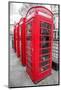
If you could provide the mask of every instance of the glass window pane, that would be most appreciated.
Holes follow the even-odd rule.
[[[41,72],[45,71],[45,70],[49,69],[49,65],[46,66],[41,68]]]
[[[44,55],[46,56],[42,56],[42,60],[44,61],[49,59],[49,55]]]
[[[46,29],[42,29],[41,28],[40,33],[47,35],[49,34],[49,31]]]
[[[43,51],[42,49],[42,54],[49,53],[49,50],[48,49],[44,49]]]
[[[33,38],[31,36],[27,36],[27,40],[31,40]]]
[[[44,41],[48,41],[49,40],[49,36],[42,36],[42,40]]]
[[[40,25],[41,27],[51,29],[51,25],[50,24],[46,22],[44,22],[40,23]]]
[[[42,43],[42,48],[44,48],[49,47],[49,43]]]
[[[42,61],[41,66],[44,66],[48,64],[50,62],[46,61],[44,62],[43,63]]]

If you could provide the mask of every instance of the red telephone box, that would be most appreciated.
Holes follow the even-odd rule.
[[[26,46],[25,43],[26,45],[25,40],[25,35],[26,31],[25,33],[26,28],[26,24],[25,21],[26,23],[26,18],[21,18],[16,27],[16,35],[17,39],[16,48],[17,56],[19,57],[21,53],[21,59],[22,65],[26,65],[26,52],[25,54],[26,50]]]
[[[13,45],[16,47],[16,51],[18,58],[21,54],[21,59],[22,65],[24,65],[25,67],[26,63],[26,45],[25,41],[26,39],[25,35],[26,31],[25,32],[26,28],[26,18],[21,18],[20,20],[16,25],[14,32],[15,39],[14,40],[15,44]]]
[[[30,8],[27,13],[26,18],[26,27],[27,25],[26,34],[26,70],[33,82],[36,83],[41,80],[48,76],[49,75],[51,75],[52,69],[52,50],[53,34],[53,15],[51,11],[46,8],[42,6],[36,6],[31,8]]]
[[[25,38],[26,32],[26,18],[22,18],[20,21],[20,25],[21,35],[21,60],[22,58],[21,62],[22,60],[22,65],[24,65],[25,67],[26,63],[26,42],[25,44],[26,36]]]

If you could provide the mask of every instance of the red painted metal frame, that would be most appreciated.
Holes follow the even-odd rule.
[[[19,32],[20,28],[19,23],[17,23],[16,30],[16,49],[17,57],[20,57],[20,42],[19,44],[20,38]]]
[[[46,8],[41,6],[37,6],[37,7],[32,7],[32,8],[28,10],[26,17],[27,17],[28,14],[30,10],[32,10],[34,8],[36,11],[36,8],[42,8],[46,11],[41,10],[41,12],[45,12],[51,16],[51,18],[45,17],[41,15],[38,15],[38,13],[35,14],[34,17],[33,17],[29,20],[26,21],[26,26],[29,22],[31,24],[32,22],[32,28],[31,26],[32,34],[31,48],[32,58],[31,56],[31,61],[29,61],[33,64],[31,65],[33,66],[29,65],[28,60],[28,56],[29,56],[26,52],[26,70],[33,82],[36,83],[41,80],[45,78],[46,77],[51,74],[52,70],[52,49],[53,35],[53,15],[51,11]],[[40,49],[40,42],[41,42],[41,46],[43,41],[42,40],[40,41],[40,35],[42,38],[42,34],[40,34],[40,30],[42,30],[40,26],[40,23],[45,22],[46,22],[50,24],[51,26],[50,33],[49,31],[50,35],[49,33],[50,40],[49,43],[50,41],[49,48],[50,48],[49,51],[48,56],[49,54],[49,66],[48,64],[49,69],[45,70],[47,71],[41,72],[42,65],[41,67],[40,64],[41,62],[42,64],[42,58],[40,61],[40,55],[43,56],[44,54],[41,53],[42,54],[40,54],[40,50],[41,50],[42,53],[42,49],[46,49],[41,47]],[[26,44],[27,46],[27,42],[26,40]],[[26,51],[27,53],[27,50]]]
[[[22,65],[25,66],[26,64],[26,42],[25,44],[26,36],[26,18],[22,18],[22,20],[20,21],[24,22],[20,25],[21,27],[21,53]]]

